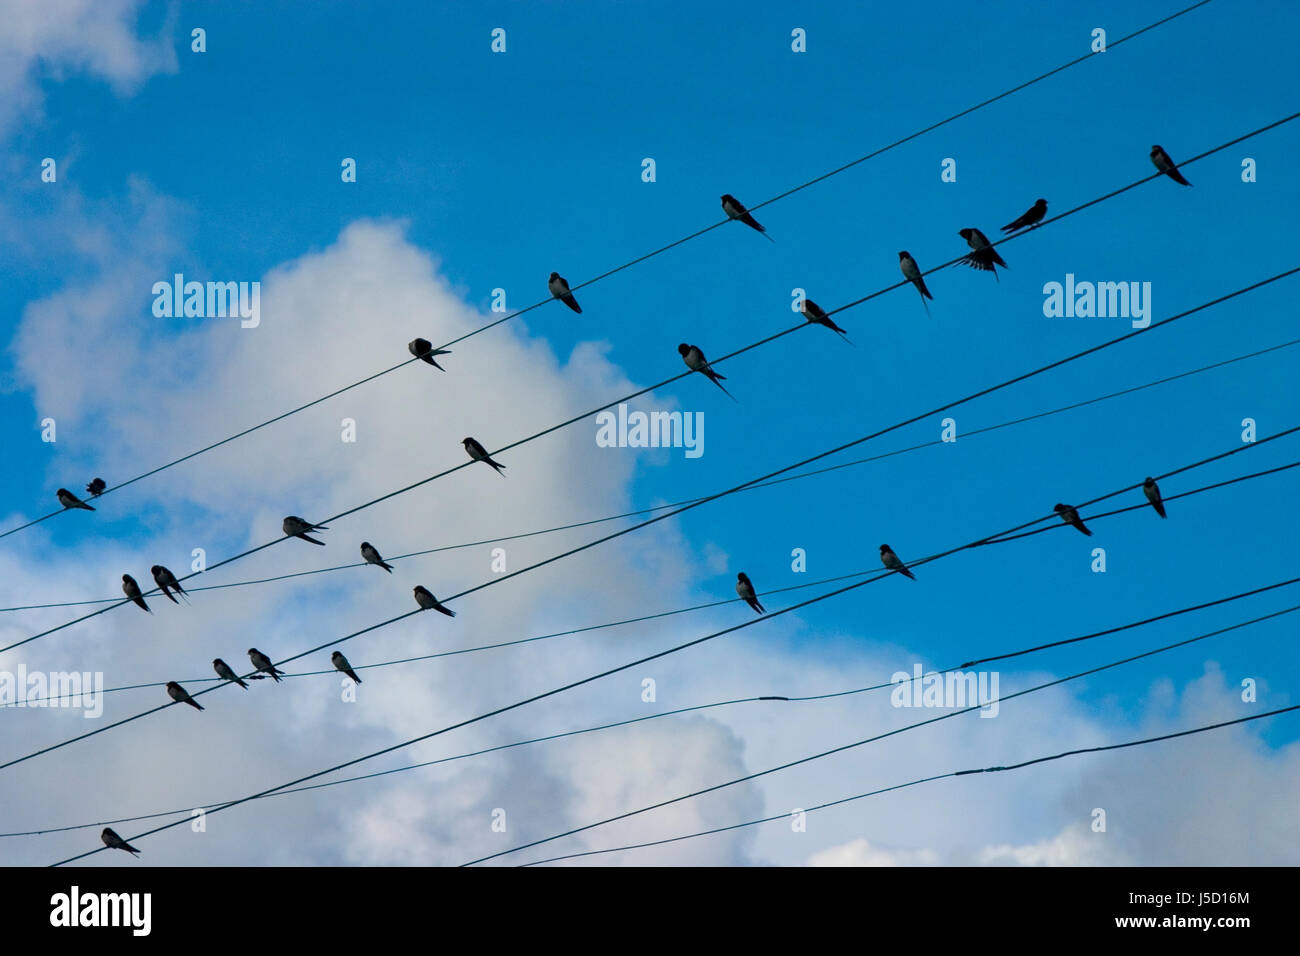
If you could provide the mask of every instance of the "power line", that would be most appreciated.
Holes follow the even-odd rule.
[[[750,207],[753,211],[764,207],[869,160],[967,115],[973,113],[1097,55],[1089,52],[1019,85],[965,109],[918,131]],[[345,392],[395,371],[418,360],[413,358],[359,380],[312,401],[108,488],[98,498],[191,459],[314,406]],[[730,222],[729,218],[714,223],[571,287],[571,291],[577,291],[701,236]],[[554,301],[554,297],[548,297],[451,340],[437,348],[447,348],[503,323]],[[1202,0],[1109,43],[1109,50],[1207,4],[1211,0]],[[60,509],[0,533],[1,539],[63,513],[68,509]]]
[[[803,810],[809,813],[951,777],[1016,770],[1032,765],[1078,755],[1135,747],[1206,732],[1234,725],[1279,715],[1300,709],[1299,704],[1255,715],[1198,727],[1183,731],[1115,744],[1076,749],[1036,758],[1012,765],[976,768],[939,774],[817,805]],[[532,866],[593,855],[657,846],[790,818],[787,813],[727,826],[714,828],[681,836],[611,848],[573,853],[530,862],[521,866]]]
[[[586,626],[538,636],[393,660],[353,666],[354,670],[370,669],[433,660],[480,651],[521,645],[538,641],[649,621],[742,602],[740,598],[729,598],[616,621]],[[1164,501],[1169,502],[1298,467],[1297,462],[1230,479],[1166,497]],[[761,591],[763,597],[814,587],[878,573],[878,567],[789,586]],[[82,692],[29,698],[0,705],[0,709],[37,706],[43,702],[84,696]],[[999,544],[1048,531],[1064,530],[1065,524],[1050,524],[1030,532],[1000,537],[984,543]],[[167,686],[168,681],[155,681],[105,688],[95,693],[102,694]],[[1088,516],[1087,520],[1092,521],[1150,508],[1149,502]],[[337,676],[339,671],[333,667],[322,670],[282,674],[284,678],[320,676]],[[193,677],[181,680],[185,684],[223,684],[227,680],[217,677]],[[286,663],[350,639],[350,635],[279,662]],[[911,563],[917,566],[931,559],[922,559]],[[257,674],[244,676],[259,679]]]
[[[887,731],[861,740],[740,777],[732,780],[611,817],[557,834],[523,844],[476,859],[461,865],[470,866],[602,826],[723,789],[901,734],[909,731],[981,709],[985,705],[977,704]],[[1040,684],[997,698],[998,704],[1155,655],[1300,610],[1298,605],[1289,608],[1111,662]]]
[[[767,476],[772,477],[869,440],[923,418],[1016,383],[1138,335],[1152,331],[1200,309],[1195,310],[1167,318],[1068,357],[881,431]],[[695,373],[689,369],[655,384],[641,389],[491,451],[488,456],[494,456],[545,436]],[[326,524],[373,506],[477,463],[471,459],[324,519],[318,524]],[[1189,158],[1180,165],[1185,167],[1230,146],[1299,118],[1298,112]],[[1162,177],[1164,173],[1158,172],[1041,222],[1040,226],[1053,223],[1152,180]],[[113,609],[132,603],[130,598],[118,602],[1,648],[2,653]],[[184,581],[226,565],[290,539],[293,535],[285,535],[207,566],[205,570],[182,576],[179,580]],[[760,347],[786,335],[811,327],[814,323],[804,322],[768,336],[713,360],[713,365]],[[828,312],[830,316],[862,304],[901,286],[910,285],[910,280],[906,279]],[[1201,306],[1205,308],[1300,271],[1299,266]],[[959,256],[922,273],[926,275],[964,260],[966,256]],[[502,575],[474,590],[507,580],[523,572],[518,571]],[[687,506],[685,510],[748,486],[758,480]],[[676,510],[626,530],[633,530],[681,512]],[[993,246],[1013,241],[1029,232],[1021,232],[999,239]],[[159,592],[159,588],[144,591],[145,597]],[[607,540],[628,532],[622,531],[601,540]],[[465,596],[471,590],[452,597]]]
[[[794,611],[849,592],[886,578],[896,572],[888,571],[870,578],[827,592],[778,610],[711,633],[523,699],[325,769],[284,783],[209,811],[214,813],[314,779],[516,709],[681,651],[762,622],[769,621]],[[172,705],[167,704],[108,726],[0,765],[2,769],[82,739]],[[994,534],[911,563],[913,567],[976,547]],[[149,830],[130,839],[138,839],[169,828],[185,821],[177,821]],[[415,611],[366,629],[372,630],[420,611]],[[61,862],[70,862],[99,851],[90,851]],[[207,688],[190,696],[197,697],[217,688]],[[328,645],[297,655],[304,656]]]
[[[988,433],[1106,401],[1300,345],[1300,338],[1088,399],[989,426],[963,431],[961,437],[966,438]],[[545,535],[653,513],[702,500],[697,497],[675,502],[541,529],[414,551],[384,558],[391,563],[415,557]],[[750,491],[817,476],[945,444],[941,438],[884,453],[755,484],[743,490]],[[342,570],[370,567],[363,561],[329,567],[222,584],[188,588],[187,593],[227,589],[274,582]],[[66,607],[121,603],[121,598],[113,598],[39,604],[0,608],[0,613]]]
[[[385,776],[513,748],[702,710],[753,702],[811,702],[856,695],[898,686],[894,681],[887,681],[857,688],[811,695],[765,695],[737,698],[680,708],[626,720],[509,743],[466,753],[323,783],[276,791],[272,796],[318,789]],[[1253,596],[1300,582],[1300,577],[1196,605],[1180,608],[1147,618],[1083,635],[986,659],[991,660],[1020,656],[1042,650],[1111,635],[1211,607]],[[193,807],[67,826],[0,834],[0,838],[32,836],[192,813]],[[966,663],[929,672],[940,675],[969,668],[974,665]],[[224,805],[235,801],[221,801],[211,805]]]

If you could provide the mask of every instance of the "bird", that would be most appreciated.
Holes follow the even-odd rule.
[[[122,579],[122,589],[126,596],[138,606],[150,613],[152,612],[143,598],[141,589],[135,579],[130,574],[123,574]]]
[[[219,676],[225,680],[236,683],[244,689],[248,689],[248,684],[237,675],[224,660],[217,658],[212,661],[214,669]]]
[[[801,304],[801,312],[809,323],[822,325],[837,333],[852,345],[844,329],[838,326],[824,310],[810,299],[804,298]]]
[[[60,488],[56,493],[59,501],[65,509],[74,509],[78,508],[92,511],[97,510],[83,501],[66,489]]]
[[[765,608],[758,599],[750,578],[743,571],[737,574],[737,581],[735,588],[738,595],[758,614],[766,614]]]
[[[284,518],[282,524],[282,529],[285,535],[298,537],[314,544],[325,546],[324,542],[312,538],[305,532],[316,530],[329,530],[326,526],[311,523],[295,515],[291,515]]]
[[[880,555],[883,565],[890,570],[897,571],[910,579],[915,580],[915,576],[897,556],[888,544],[882,544],[880,547]]]
[[[360,678],[355,673],[347,659],[342,653],[336,650],[332,653],[331,658],[334,667],[348,676],[358,685],[362,682]]]
[[[702,351],[698,346],[683,343],[678,345],[678,351],[686,365],[693,371],[702,373],[727,394],[735,400],[734,396],[720,383],[725,377],[711,368]]]
[[[920,270],[916,262],[909,252],[903,250],[898,253],[900,269],[905,278],[916,287],[922,298],[923,305],[929,317],[928,304],[924,301],[928,298],[933,300],[933,296],[927,288]]]
[[[86,487],[86,491],[94,497],[101,495],[105,491],[107,486],[105,481],[101,478],[95,477]]]
[[[1181,173],[1176,165],[1160,145],[1153,145],[1150,152],[1150,159],[1159,171],[1165,174],[1178,183],[1188,186],[1192,185]]]
[[[101,839],[106,846],[110,848],[122,849],[134,855],[140,855],[141,851],[133,847],[117,834],[112,828],[106,827],[101,834]]]
[[[1035,204],[1017,219],[1001,228],[1003,232],[1011,233],[1027,226],[1035,226],[1045,218],[1047,210],[1047,201],[1041,198],[1036,200]]]
[[[192,706],[201,711],[205,708],[192,699],[189,693],[178,682],[172,681],[167,683],[166,688],[168,695],[175,701],[179,703],[187,703]]]
[[[1151,505],[1162,518],[1167,518],[1167,516],[1160,490],[1155,480],[1150,477],[1144,479],[1143,488],[1144,494]]]
[[[435,609],[450,617],[455,617],[455,612],[441,604],[432,593],[422,586],[418,585],[413,589],[415,598],[421,609]]]
[[[553,297],[560,300],[576,313],[582,314],[582,310],[576,299],[571,292],[568,282],[556,272],[552,271],[548,281],[548,288]]]
[[[1059,503],[1054,506],[1053,510],[1059,515],[1064,522],[1074,527],[1087,536],[1092,536],[1093,533],[1087,528],[1074,507]]]
[[[392,566],[385,562],[377,550],[368,542],[362,542],[360,549],[362,555],[366,562],[380,567],[392,574]]]
[[[408,343],[408,349],[413,355],[440,370],[446,371],[436,362],[434,357],[440,355],[451,354],[451,350],[441,349],[434,349],[431,342],[422,338],[417,338]]]
[[[959,233],[966,241],[973,251],[961,259],[976,270],[989,271],[997,277],[996,265],[1000,265],[1005,268],[1009,268],[981,231],[975,228],[959,229]]]
[[[175,603],[179,603],[169,590],[174,588],[177,592],[182,594],[186,593],[181,585],[170,570],[160,565],[151,566],[151,572],[157,585],[161,588],[163,594]]]
[[[503,470],[506,466],[496,462],[490,457],[482,445],[472,437],[467,437],[461,441],[466,451],[474,461],[484,461],[495,469],[498,474],[502,474]]]
[[[258,672],[263,672],[273,678],[276,682],[280,682],[283,671],[278,670],[267,656],[255,648],[249,648],[248,654],[252,663]]]
[[[739,220],[767,237],[770,241],[774,241],[771,236],[767,235],[766,230],[748,211],[745,206],[730,194],[722,194],[721,199],[722,208],[730,220]]]

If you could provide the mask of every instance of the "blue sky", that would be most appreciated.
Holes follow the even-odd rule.
[[[217,319],[155,319],[147,281],[120,295],[121,313],[63,349],[63,377],[115,362],[120,338],[149,343],[160,380],[203,384],[211,404],[166,409],[167,441],[132,436],[133,462],[110,474],[98,456],[126,426],[90,396],[60,412],[60,442],[41,443],[42,393],[32,371],[33,304],[104,280],[116,244],[157,267],[152,276],[250,280],[333,246],[356,221],[396,222],[467,306],[486,312],[499,286],[513,309],[543,298],[551,269],[577,283],[717,220],[723,191],[752,205],[1086,52],[1095,26],[1114,40],[1177,9],[1176,3],[870,5],[700,4],[676,13],[659,4],[238,4],[126,5],[125,23],[175,49],[175,63],[127,89],[77,65],[31,67],[41,104],[0,132],[7,191],[0,224],[6,264],[0,307],[7,340],[5,528],[50,509],[57,486],[77,489],[101,470],[110,484],[385,366],[345,360],[368,325],[339,301],[329,324],[297,326],[275,391],[220,364],[251,333]],[[581,317],[554,303],[456,346],[447,376],[470,375],[494,338],[519,334],[582,377],[571,357],[595,342],[602,371],[642,387],[679,372],[678,341],[721,354],[793,324],[792,288],[831,309],[898,281],[897,250],[908,249],[925,269],[966,251],[957,229],[974,225],[992,236],[1042,195],[1055,214],[1150,174],[1153,142],[1179,160],[1292,113],[1300,23],[1285,4],[1218,2],[758,212],[775,243],[733,223],[579,292]],[[857,347],[811,327],[721,365],[736,404],[697,376],[675,383],[639,405],[705,412],[705,455],[619,451],[617,498],[636,508],[721,490],[1131,329],[1126,318],[1045,318],[1043,284],[1066,279],[1149,282],[1157,321],[1297,264],[1292,243],[1300,124],[1290,124],[1187,167],[1191,190],[1162,179],[1006,244],[1001,280],[960,267],[930,275],[931,317],[906,287],[836,316]],[[683,549],[653,554],[635,535],[610,543],[633,577],[615,581],[628,615],[666,609],[681,595],[731,597],[735,571],[745,569],[761,591],[875,566],[881,541],[907,560],[956,545],[1240,445],[1243,418],[1254,418],[1261,436],[1300,424],[1293,348],[1113,402],[708,505],[672,522]],[[845,670],[879,648],[901,647],[935,666],[1107,627],[1293,576],[1293,549],[1284,527],[1295,471],[1171,503],[1168,522],[1145,510],[1099,522],[1088,540],[1068,529],[926,565],[915,583],[892,578],[724,642],[734,652]],[[271,427],[259,446],[234,444],[105,500],[96,515],[68,514],[3,541],[13,561],[89,562],[97,597],[116,593],[114,557],[203,526],[212,560],[267,539],[227,510],[252,447],[292,446],[316,418],[306,414]],[[1292,278],[954,411],[959,433],[1155,379],[1294,338]],[[1152,718],[1153,681],[1185,688],[1216,662],[1232,714],[1241,679],[1260,682],[1260,708],[1292,704],[1295,621],[1283,619],[1085,681],[1073,702],[1120,735]],[[1297,602],[1288,591],[1044,656],[1003,675],[1005,692],[1036,668],[1059,675]],[[576,466],[520,528],[487,514],[482,532],[504,534],[607,513],[598,475]],[[432,401],[420,415],[499,446],[541,427],[521,392],[490,418],[459,402]],[[1297,459],[1297,439],[1286,439],[1161,483],[1166,495]],[[373,496],[405,483],[397,446],[367,451]],[[940,415],[828,462],[937,439]],[[1270,749],[1294,748],[1300,724],[1283,717],[1252,730]],[[68,582],[55,579],[4,604],[65,600]],[[668,592],[643,593],[637,582],[671,564],[680,579]],[[664,641],[705,634],[705,622],[679,619]],[[814,725],[792,753],[837,743]],[[58,185],[38,182],[43,156],[60,161]],[[583,393],[589,407],[620,395],[612,383]],[[205,504],[203,483],[219,473],[223,503]],[[1036,756],[1012,737],[994,758]],[[84,227],[106,231],[91,252],[74,237]],[[357,159],[357,183],[340,183],[341,158]],[[190,53],[187,34],[206,28],[207,53]],[[321,556],[283,549],[286,570]],[[493,27],[506,29],[507,53],[489,52]],[[807,575],[791,571],[791,549],[808,551]],[[1107,572],[1091,572],[1091,548],[1106,548]],[[277,602],[305,600],[295,584],[281,584]],[[791,52],[793,28],[807,30],[807,53]],[[1259,181],[1242,183],[1244,158],[1256,160]],[[380,402],[393,376],[362,387]],[[944,159],[956,159],[957,182],[940,181]],[[441,590],[470,586],[483,576],[466,572]],[[656,160],[656,182],[641,181],[644,157]],[[454,442],[433,465],[460,464]],[[393,337],[391,364],[403,357],[406,338]],[[570,429],[590,446],[594,423]]]

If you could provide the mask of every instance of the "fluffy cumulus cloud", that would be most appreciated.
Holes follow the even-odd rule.
[[[105,81],[120,95],[129,95],[153,74],[175,72],[177,67],[175,53],[169,37],[141,38],[136,31],[136,20],[142,0],[1,0],[0,13],[5,28],[0,33],[0,132],[6,132],[19,117],[39,115],[42,104],[40,82],[80,74]]]
[[[814,694],[872,683],[917,659],[916,652],[877,636],[816,632],[794,614],[318,779],[313,784],[425,762],[432,766],[250,803],[145,840],[146,859],[155,864],[450,864],[478,857],[929,717],[877,693],[817,702],[751,702],[501,750],[503,744],[732,697]],[[489,321],[442,278],[435,255],[411,243],[401,222],[356,221],[324,248],[299,254],[261,275],[261,326],[244,330],[236,319],[154,319],[151,285],[170,276],[182,254],[182,210],[140,185],[109,218],[120,242],[94,242],[107,211],[71,209],[68,230],[89,236],[86,275],[29,306],[9,348],[17,382],[61,429],[50,475],[96,471],[115,481],[406,359],[409,339],[451,340]],[[145,581],[155,561],[183,574],[200,547],[210,562],[277,537],[282,516],[329,517],[467,460],[459,443],[467,434],[498,447],[636,388],[595,340],[559,357],[546,342],[544,311],[457,344],[441,372],[417,362],[109,497],[95,515],[74,514],[28,531],[0,556],[0,574],[25,603],[113,597],[123,570]],[[1085,757],[1015,773],[949,779],[809,815],[806,830],[781,821],[648,849],[583,858],[579,863],[859,865],[1295,862],[1300,752],[1268,749],[1249,726],[1150,749]],[[176,707],[0,772],[7,830],[46,828],[171,809],[186,812],[281,784],[735,622],[735,608],[365,670],[355,703],[323,650],[285,668],[328,673],[206,694],[204,713]],[[393,575],[372,566],[192,595],[189,606],[152,598],[153,615],[125,606],[3,655],[0,668],[102,671],[109,686],[179,679],[198,691],[217,655],[244,670],[250,645],[280,659],[415,609],[410,589],[420,583],[442,596],[499,580],[494,559],[513,571],[599,534],[585,530],[455,549],[397,562]],[[1244,713],[1223,675],[1213,668],[1185,688],[1154,684],[1135,724],[1081,703],[1068,687],[1004,703],[996,720],[967,715],[545,845],[510,861],[645,842],[738,823],[951,769],[1085,747]],[[588,519],[646,504],[631,497],[635,453],[598,447],[590,420],[502,454],[504,478],[477,464],[338,520],[322,533],[324,549],[290,539],[191,582],[212,585],[355,562],[363,539],[390,556]],[[692,586],[726,557],[706,523],[684,517],[472,593],[455,602],[455,620],[428,611],[343,644],[354,665],[471,649],[716,599]],[[158,686],[108,694],[100,722],[70,710],[6,710],[0,724],[2,752],[21,754],[166,701]],[[96,828],[0,842],[6,862],[40,864],[97,846]],[[69,608],[0,615],[0,641],[6,644],[73,616]],[[73,366],[60,343],[72,335],[109,344]],[[1052,676],[1028,670],[1002,674],[1004,692]],[[1091,830],[1094,808],[1106,810],[1106,832]],[[94,864],[128,865],[124,854],[103,854]]]

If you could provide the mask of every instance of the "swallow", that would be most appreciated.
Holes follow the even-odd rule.
[[[161,588],[163,594],[175,603],[179,603],[171,593],[170,588],[181,594],[186,593],[181,585],[172,572],[163,566],[159,565],[151,566],[151,572],[157,585]]]
[[[248,684],[240,678],[224,660],[218,658],[213,660],[213,666],[216,673],[225,680],[236,683],[244,689],[248,689]]]
[[[93,498],[101,495],[107,488],[106,482],[101,478],[96,477],[86,486],[86,490]]]
[[[1143,488],[1144,493],[1148,501],[1156,511],[1161,518],[1168,518],[1165,510],[1161,493],[1155,480],[1150,477],[1144,479]]]
[[[101,834],[101,839],[106,846],[110,848],[122,849],[134,855],[140,855],[140,851],[132,846],[124,840],[111,828],[106,827]]]
[[[362,682],[360,678],[355,673],[347,659],[342,653],[336,650],[331,654],[331,659],[335,668],[349,677],[358,685]]]
[[[142,592],[136,580],[129,574],[122,575],[122,589],[126,596],[138,606],[150,613],[152,613],[150,609],[142,596]]]
[[[258,672],[262,672],[273,678],[277,682],[281,681],[281,676],[284,672],[277,669],[269,658],[261,652],[255,648],[249,648],[248,654],[252,663]]]
[[[822,325],[839,334],[847,343],[852,344],[844,330],[836,324],[826,312],[812,300],[805,298],[801,305],[801,312],[809,323]]]
[[[1064,522],[1074,527],[1087,536],[1092,536],[1093,533],[1087,528],[1074,507],[1059,503],[1054,506],[1053,510],[1059,515]]]
[[[166,684],[167,693],[173,700],[179,703],[187,703],[192,706],[201,711],[205,708],[192,699],[189,693],[178,682],[172,681]]]
[[[441,370],[446,371],[435,360],[435,356],[448,354],[452,354],[450,350],[442,349],[434,349],[431,342],[422,338],[417,338],[408,343],[408,349],[412,355]]]
[[[897,571],[910,579],[915,580],[915,576],[897,556],[887,543],[880,546],[880,555],[882,563],[889,570]]]
[[[282,524],[282,529],[285,535],[298,537],[314,544],[325,546],[324,542],[312,538],[305,532],[316,530],[328,530],[327,526],[313,524],[297,516],[291,515],[284,518]]]
[[[929,317],[928,304],[924,301],[928,299],[934,300],[925,283],[921,271],[913,257],[904,249],[898,253],[900,269],[905,278],[916,287],[922,298],[923,305]]]
[[[414,595],[417,602],[422,609],[435,609],[450,617],[455,617],[455,612],[442,605],[431,592],[422,586],[417,585],[413,590]]]
[[[727,394],[735,400],[734,396],[720,383],[726,377],[713,370],[698,346],[683,343],[678,345],[678,351],[686,365],[693,371],[702,373]]]
[[[488,454],[481,444],[471,437],[464,438],[462,443],[466,451],[474,461],[484,461],[495,469],[498,474],[502,474],[503,470],[506,467],[494,461]]]
[[[758,599],[750,578],[743,572],[737,574],[736,592],[757,614],[766,614],[765,608]]]
[[[722,208],[730,220],[739,220],[767,237],[771,241],[775,242],[766,232],[765,228],[749,213],[745,206],[734,197],[729,194],[723,194],[721,198]]]
[[[92,511],[96,510],[94,507],[90,506],[66,489],[61,488],[57,490],[57,497],[61,505],[66,509],[72,509],[79,508]]]
[[[1192,185],[1181,173],[1178,168],[1161,146],[1153,145],[1150,152],[1150,159],[1159,171],[1165,174],[1178,183],[1188,186]]]
[[[362,555],[366,562],[380,567],[392,574],[392,566],[385,562],[376,549],[369,542],[362,542],[360,549]]]
[[[1041,198],[1036,200],[1035,204],[1017,219],[1001,228],[1003,232],[1011,233],[1027,226],[1035,226],[1044,219],[1047,211],[1047,201]]]
[[[571,292],[568,282],[556,272],[551,272],[548,282],[548,288],[553,297],[560,300],[576,313],[582,314],[582,310],[576,299]]]
[[[973,251],[961,259],[976,270],[991,271],[997,280],[996,264],[1009,268],[981,231],[975,228],[966,228],[958,231]]]

